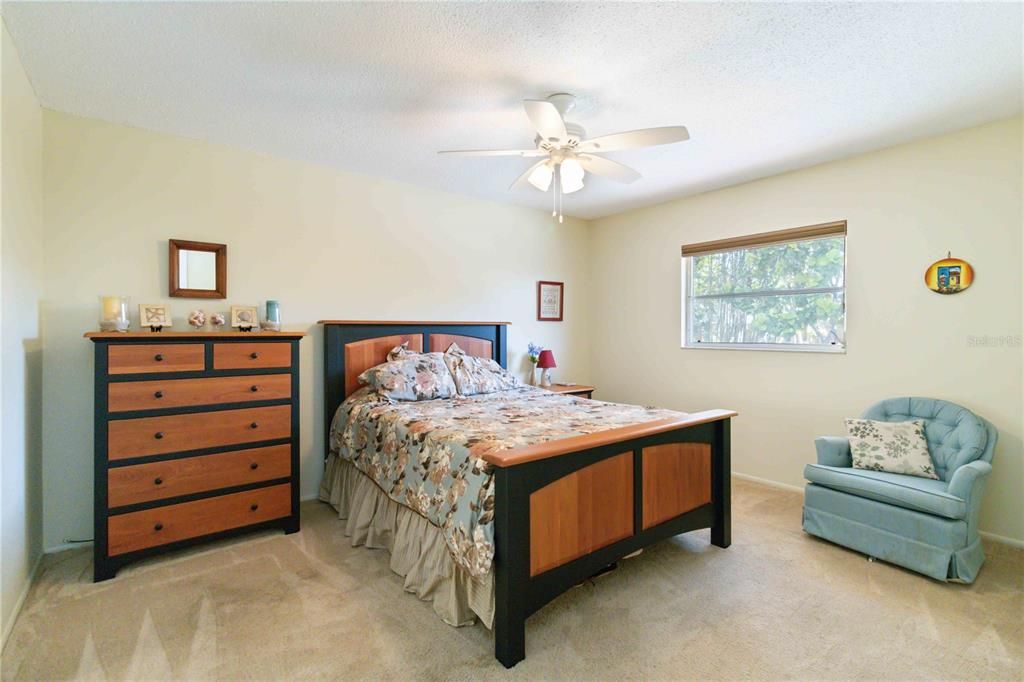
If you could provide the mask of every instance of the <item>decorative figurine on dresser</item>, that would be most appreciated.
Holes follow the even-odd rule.
[[[112,579],[121,566],[140,558],[249,530],[281,527],[287,534],[299,531],[299,348],[302,332],[128,332],[86,333],[95,346],[95,405],[94,580]]]

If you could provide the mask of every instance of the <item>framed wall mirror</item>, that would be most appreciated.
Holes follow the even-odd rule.
[[[175,239],[169,239],[169,297],[223,299],[227,297],[226,245]]]

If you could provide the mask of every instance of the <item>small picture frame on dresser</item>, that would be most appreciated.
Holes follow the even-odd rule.
[[[240,331],[246,332],[256,330],[259,323],[257,306],[248,306],[232,305],[230,308],[230,321],[231,327],[236,328]]]
[[[172,322],[168,306],[161,304],[139,304],[140,328],[148,328],[153,332],[160,332],[165,327],[171,326]]]

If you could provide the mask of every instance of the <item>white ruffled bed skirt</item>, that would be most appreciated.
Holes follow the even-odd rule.
[[[440,529],[419,514],[389,498],[374,481],[345,460],[332,453],[328,458],[319,498],[337,509],[340,519],[346,520],[344,533],[351,538],[352,545],[386,549],[390,555],[390,569],[404,578],[404,589],[431,603],[436,613],[447,623],[454,626],[470,625],[477,616],[486,627],[492,628],[494,609],[493,571],[483,578],[473,578],[452,559]]]

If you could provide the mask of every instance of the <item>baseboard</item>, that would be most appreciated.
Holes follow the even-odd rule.
[[[802,493],[804,488],[754,476],[733,471],[732,476],[738,479],[765,485],[771,487],[788,491]],[[979,531],[979,534],[985,539],[1018,548],[1024,549],[1024,540],[1021,540],[1000,535],[985,531]]]
[[[1017,548],[1024,549],[1024,540],[1021,540],[1000,535],[985,531],[979,531],[979,534],[985,539],[1002,544],[1005,544]]]
[[[32,568],[17,600],[9,621],[4,628],[0,640],[0,655],[5,649],[10,636],[17,621],[30,589],[34,582],[44,554],[40,553],[36,558]]]
[[[733,471],[732,476],[738,479],[761,484],[783,490],[802,493],[804,489],[801,487],[783,483],[738,472]]]
[[[92,540],[66,543],[45,548],[43,552],[45,554],[52,554],[83,547],[90,547],[94,544]]]

